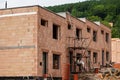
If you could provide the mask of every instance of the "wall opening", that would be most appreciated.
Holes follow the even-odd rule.
[[[41,19],[41,25],[44,26],[48,26],[48,21],[43,19]]]
[[[104,31],[102,29],[101,32],[102,36],[104,33]]]
[[[77,28],[76,29],[76,38],[79,39],[80,39],[81,36],[82,38],[82,30]]]
[[[47,52],[43,52],[43,74],[49,73],[48,72],[47,70],[48,66],[48,53]]]
[[[91,33],[89,32],[91,32],[91,28],[87,27],[87,32]]]
[[[98,55],[95,51],[93,54],[93,62],[96,63],[97,63],[98,59],[97,61]]]
[[[72,28],[71,24],[68,23],[68,30],[71,30]]]
[[[54,24],[53,25],[53,39],[58,39],[59,37],[59,26]]]
[[[102,66],[104,66],[104,50],[102,50]]]
[[[88,67],[90,71],[91,68],[91,51],[88,51]]]
[[[109,52],[107,50],[106,55],[106,61],[109,61]]]
[[[59,69],[60,67],[60,55],[54,54],[53,55],[53,69]]]
[[[93,41],[95,41],[96,43],[97,39],[97,31],[93,31]]]
[[[106,42],[110,41],[109,40],[109,35],[110,34],[106,33]]]
[[[74,66],[73,59],[73,52],[71,50],[69,53],[70,58],[69,56],[70,69],[70,72],[74,71],[73,70],[73,64]]]

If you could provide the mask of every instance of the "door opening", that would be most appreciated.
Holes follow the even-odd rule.
[[[43,52],[43,74],[47,74],[48,70],[47,72],[48,64],[47,66],[48,62],[48,53],[47,52]]]
[[[70,65],[70,72],[74,71],[73,70],[73,64],[74,66],[73,61],[73,52],[69,52],[69,57],[70,55],[69,59]]]
[[[104,50],[102,50],[102,66],[104,66]]]

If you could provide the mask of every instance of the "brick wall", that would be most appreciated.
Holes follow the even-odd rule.
[[[37,49],[36,43],[37,37],[36,39],[37,34],[36,29],[37,29],[36,24],[37,26],[37,19],[36,17],[37,13],[35,14],[29,14],[36,11],[36,8],[32,8],[34,7],[30,8],[19,8],[3,10],[0,10],[0,64],[0,76],[33,76],[37,74],[37,56],[37,52],[36,47]]]
[[[112,38],[112,62],[119,63],[120,61],[120,57],[119,59],[120,53],[120,48],[119,50],[120,46],[119,48],[120,44],[120,39],[118,38]]]

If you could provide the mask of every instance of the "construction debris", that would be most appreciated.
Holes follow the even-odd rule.
[[[101,71],[103,78],[102,80],[120,80],[120,70],[115,68],[108,68],[101,70]]]
[[[103,69],[99,70],[99,73],[83,73],[79,74],[79,80],[120,80],[120,70],[115,68],[101,68]]]

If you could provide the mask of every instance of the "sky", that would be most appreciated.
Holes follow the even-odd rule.
[[[4,8],[5,6],[5,1],[7,1],[8,8],[15,7],[27,6],[34,5],[39,5],[44,7],[57,5],[69,3],[72,3],[84,1],[86,0],[0,0],[0,8]]]

